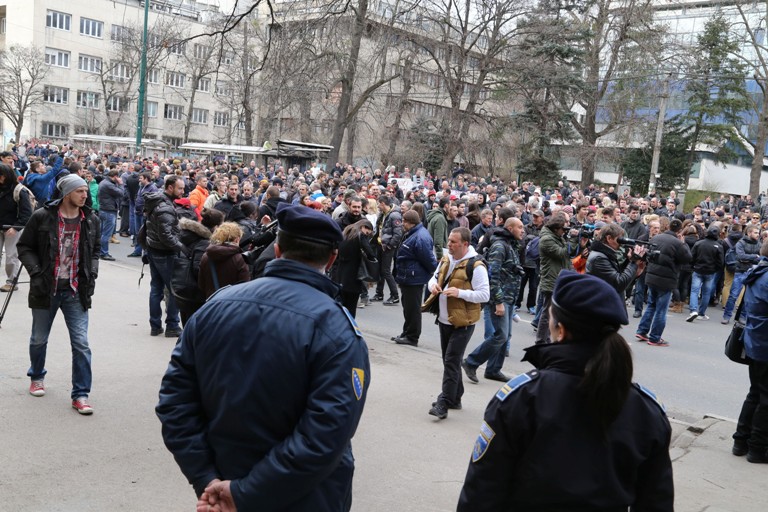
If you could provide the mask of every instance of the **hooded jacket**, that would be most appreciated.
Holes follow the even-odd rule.
[[[572,265],[567,241],[562,237],[554,233],[549,227],[545,226],[540,233],[539,249],[540,259],[540,279],[539,290],[545,292],[553,292],[555,282],[560,272],[565,269],[573,269]]]
[[[637,270],[637,264],[631,261],[627,263],[627,259],[622,267],[619,263],[615,250],[600,241],[594,241],[591,247],[589,256],[586,265],[586,273],[600,278],[609,284],[621,295],[630,285],[634,280]]]
[[[488,265],[490,295],[489,304],[493,306],[500,304],[514,304],[518,298],[521,281],[521,276],[518,270],[520,266],[519,251],[519,243],[507,229],[502,228],[491,236],[491,244],[485,257]]]
[[[719,240],[719,229],[715,228],[707,232],[707,234],[705,238],[695,243],[692,250],[692,263],[693,271],[699,274],[704,275],[714,274],[722,270],[724,265],[724,252],[722,243]]]
[[[758,240],[753,240],[748,236],[745,235],[736,243],[735,248],[737,263],[736,272],[739,273],[748,271],[760,258],[759,254],[760,248],[760,244]]]
[[[443,257],[443,249],[447,246],[448,230],[448,222],[445,213],[442,209],[438,208],[430,210],[427,214],[427,221],[428,231],[433,240],[434,244],[436,258],[439,259]]]
[[[206,298],[210,296],[218,289],[229,285],[242,283],[250,280],[250,272],[238,245],[227,243],[223,244],[209,245],[201,259],[198,276],[198,285],[203,292]],[[214,268],[217,279],[217,287],[214,277]]]
[[[668,231],[657,235],[653,239],[654,249],[659,251],[658,257],[650,261],[646,270],[646,284],[659,290],[665,292],[670,291],[677,287],[678,279],[681,266],[691,261],[691,253],[687,244],[678,238],[673,231]]]
[[[433,251],[433,241],[426,228],[420,223],[408,231],[405,235],[396,254],[393,276],[398,284],[409,286],[423,285],[428,282],[438,264]]]
[[[746,355],[755,361],[768,362],[768,258],[762,256],[757,265],[751,269],[745,278],[744,283],[746,287],[743,299],[745,306],[745,317],[744,342]]]

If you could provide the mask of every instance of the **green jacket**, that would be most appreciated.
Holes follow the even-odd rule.
[[[555,282],[561,270],[566,269],[573,269],[569,253],[568,245],[565,238],[557,235],[547,227],[541,229],[539,245],[540,261],[540,278],[539,291],[546,292],[552,293]]]
[[[448,232],[448,224],[446,216],[443,210],[439,208],[428,211],[427,217],[429,234],[431,235],[434,242],[435,254],[438,260],[442,258],[443,254],[443,249],[447,246]]]

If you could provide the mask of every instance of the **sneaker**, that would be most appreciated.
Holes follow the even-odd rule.
[[[639,341],[648,342],[649,340],[649,339],[646,334],[636,333],[635,338],[639,340]]]
[[[519,323],[521,319],[519,315],[516,313],[515,313],[512,318],[512,319],[515,323]]]
[[[165,337],[168,338],[176,338],[180,337],[182,333],[181,329],[175,328],[177,329],[167,329],[165,332]]]
[[[379,302],[384,300],[384,299],[383,295],[381,295],[375,294],[370,300],[373,302]]]
[[[641,318],[642,314],[642,312],[640,311],[635,311],[633,314],[633,318]]]
[[[18,286],[14,286],[11,284],[6,284],[2,286],[1,285],[0,290],[2,292],[18,291]]]
[[[43,380],[32,380],[30,384],[29,391],[30,394],[37,397],[45,396],[45,388]]]
[[[391,297],[382,303],[384,304],[382,305],[388,306],[395,305],[399,303],[400,301],[399,297]]]
[[[452,404],[448,404],[446,405],[447,409],[452,410],[462,410],[462,405],[460,401],[457,405]],[[430,405],[434,408],[437,404],[437,402],[434,402]]]
[[[748,444],[746,440],[740,439],[735,439],[733,445],[732,450],[732,454],[736,456],[743,456],[747,454],[749,450],[748,449]]]
[[[466,375],[469,380],[474,383],[479,383],[479,380],[476,374],[476,368],[473,368],[468,364],[465,358],[461,363],[461,367],[463,368]]]
[[[435,416],[439,419],[443,419],[447,418],[448,410],[446,406],[440,402],[436,402],[434,406],[429,410],[428,414]]]
[[[730,318],[724,318],[721,320],[721,324],[726,325],[728,325],[730,322]]]
[[[692,322],[698,317],[698,313],[696,312],[691,312],[687,318],[686,317],[686,322]]]
[[[654,341],[650,340],[647,341],[647,344],[651,346],[663,347],[667,347],[669,346],[668,342],[663,339],[659,339],[658,341]]]
[[[77,410],[78,413],[82,415],[90,415],[94,413],[93,408],[89,405],[87,397],[78,397],[72,401],[72,407]]]
[[[115,261],[115,259],[112,255],[108,254],[100,256],[102,257],[99,258],[106,261]]]
[[[359,301],[357,307],[359,309],[364,309],[366,306],[366,302],[364,301]]]
[[[164,329],[162,328],[157,328],[159,329],[152,328],[150,334],[152,336],[158,336],[164,333]]]
[[[140,252],[133,252],[129,254],[128,253],[127,257],[141,257],[142,255],[142,253]]]
[[[527,310],[528,314],[533,315],[537,314],[535,308],[528,308]]]
[[[698,315],[698,319],[701,320],[706,321],[710,319],[710,317],[706,315]]]

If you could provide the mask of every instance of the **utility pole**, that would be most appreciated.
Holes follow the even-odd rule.
[[[144,18],[142,44],[142,52],[141,56],[139,89],[138,106],[137,114],[138,116],[136,136],[136,151],[140,152],[142,138],[144,109],[146,90],[147,55],[148,33],[148,16],[150,0],[145,0],[144,11]]]
[[[671,72],[665,80],[663,86],[663,91],[660,98],[659,109],[652,160],[648,191],[648,195],[655,193],[656,181],[656,176],[658,172],[663,131],[667,102],[669,95],[669,87],[671,76]]]

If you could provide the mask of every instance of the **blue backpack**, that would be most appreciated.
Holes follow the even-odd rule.
[[[530,241],[527,245],[525,251],[525,261],[539,261],[540,257],[539,248],[540,237],[538,236]]]
[[[736,268],[737,264],[737,257],[736,253],[735,248],[730,246],[730,244],[726,239],[726,245],[728,248],[725,255],[725,266],[728,271],[735,273]]]

